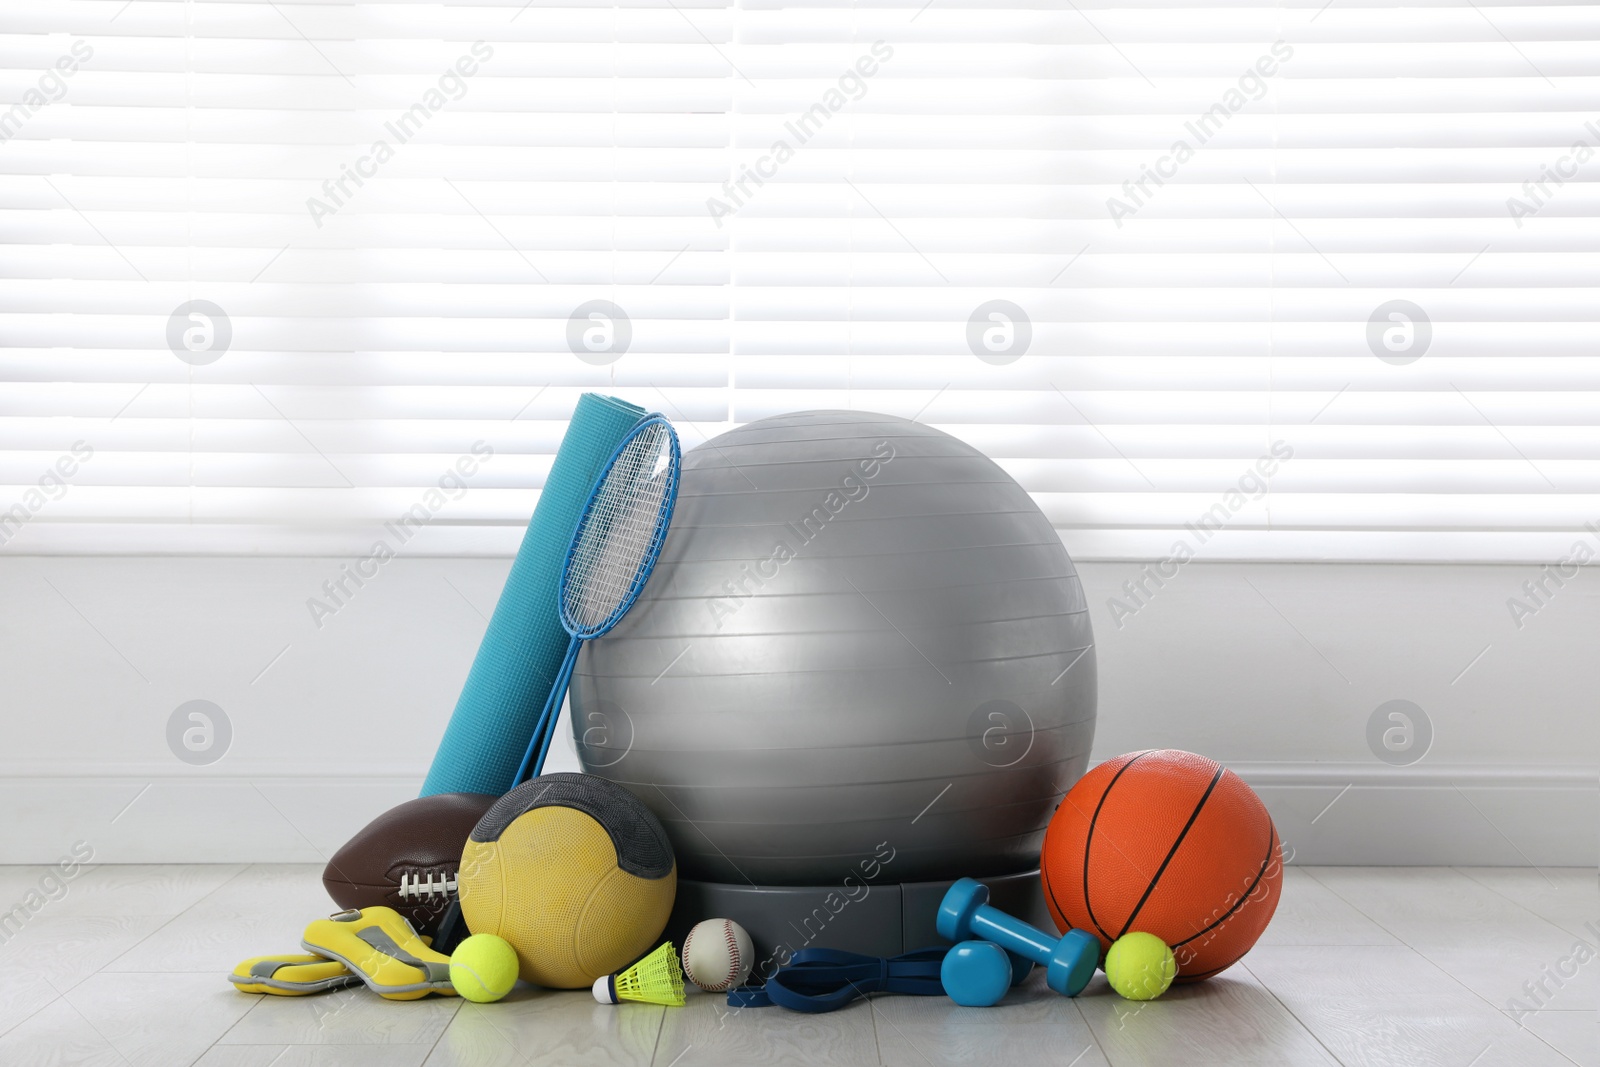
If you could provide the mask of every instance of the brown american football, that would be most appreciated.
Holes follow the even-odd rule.
[[[383,813],[350,839],[329,861],[322,880],[331,897],[341,908],[392,907],[409,920],[419,933],[431,936],[441,916],[456,898],[458,865],[469,833],[499,797],[472,793],[446,793],[406,801]]]

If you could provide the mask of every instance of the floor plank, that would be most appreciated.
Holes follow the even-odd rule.
[[[1540,1011],[1509,1016],[1580,1067],[1600,1067],[1600,1026],[1597,1026],[1596,1012],[1592,1010],[1575,1011]]]
[[[1315,868],[1306,868],[1314,878],[1405,943],[1416,948],[1479,944],[1485,939],[1515,934],[1546,935],[1560,928],[1521,904],[1452,868]]]
[[[1075,1001],[1112,1067],[1144,1067],[1151,1064],[1180,1064],[1186,1067],[1265,1067],[1269,1065],[1336,1065],[1336,1061],[1313,1035],[1252,973],[1238,966],[1206,982],[1174,987],[1157,1000],[1141,1003],[1124,1000],[1111,990],[1103,975],[1097,975]]]
[[[189,912],[198,916],[228,917],[255,914],[269,914],[285,916],[297,922],[301,928],[312,920],[325,917],[340,909],[331,900],[321,882],[323,864],[255,864],[247,867],[196,904]]]
[[[120,974],[102,973],[89,979],[64,996],[90,1027],[118,1052],[132,1067],[167,1067],[190,1063],[202,1055],[251,1008],[246,999],[212,973],[166,974]]]
[[[1461,983],[1474,991],[1495,1008],[1591,1009],[1600,999],[1600,937],[1587,942],[1524,905],[1462,872],[1448,868],[1409,869],[1318,869],[1316,877]]]
[[[1593,868],[1547,868],[1465,867],[1456,869],[1466,876],[1571,933],[1594,943],[1600,932],[1600,878]]]
[[[306,923],[283,915],[263,914],[245,914],[226,917],[201,915],[192,910],[170,920],[107,963],[104,969],[114,972],[178,972],[202,970],[217,973],[219,980],[244,959],[274,954],[304,952],[299,943]]]
[[[218,1044],[343,1045],[434,1045],[460,1007],[461,998],[432,996],[416,1001],[388,1001],[359,986],[315,996],[283,997],[233,992],[234,997],[254,1001],[249,1011],[219,1039]],[[216,981],[226,984],[220,974]]]
[[[78,916],[58,915],[46,910],[31,919],[23,929],[0,948],[0,968],[32,975],[58,992],[64,992],[93,976],[157,931],[171,919],[157,915],[101,916]]]
[[[1398,945],[1400,941],[1353,905],[1318,881],[1309,871],[1288,865],[1283,871],[1283,887],[1277,908],[1270,923],[1257,944],[1288,945]]]
[[[1473,990],[1495,1008],[1514,1010],[1542,1009],[1591,1010],[1600,999],[1600,946],[1586,943],[1565,931],[1554,931],[1546,936],[1530,937],[1507,935],[1494,940],[1495,953],[1486,953],[1482,945],[1429,946],[1417,950],[1460,983]]]
[[[981,1063],[1027,1064],[1049,1063],[1067,1067],[1108,1067],[1108,1062],[1096,1045],[1090,1028],[1074,1002],[1046,988],[1041,972],[1037,970],[998,1005],[988,1008],[962,1008],[939,996],[880,996],[872,999],[881,1062],[892,1067],[961,1067]]]
[[[1409,946],[1289,947],[1259,946],[1246,957],[1245,965],[1343,1064],[1358,1067],[1571,1067],[1552,1047],[1518,1027],[1504,1015]]]
[[[429,1051],[428,1045],[217,1045],[195,1063],[194,1067],[421,1067]]]
[[[425,1063],[431,1067],[648,1067],[656,1050],[664,1013],[679,1010],[644,1004],[600,1005],[588,991],[545,991],[520,988],[505,1000],[492,1004],[463,1004]]]
[[[10,1067],[129,1067],[128,1061],[103,1037],[96,1032],[65,999],[56,998],[52,1003],[0,1037],[0,1062]]]
[[[182,913],[245,871],[245,865],[99,865],[88,868],[66,885],[66,896],[50,907],[53,914],[84,916],[115,916],[138,915],[174,916]]]
[[[4,1035],[58,999],[60,994],[46,982],[41,981],[34,975],[23,970],[10,968],[0,964],[0,1036]]]
[[[654,1067],[740,1067],[744,1065],[807,1064],[816,1067],[871,1067],[879,1062],[872,1006],[860,1000],[829,1014],[802,1014],[774,1007],[730,1009],[722,995],[692,993],[686,1006],[666,1012],[654,1060]]]

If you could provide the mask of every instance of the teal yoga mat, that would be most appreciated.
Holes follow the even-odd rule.
[[[585,392],[579,400],[461,694],[420,795],[460,792],[500,795],[510,789],[570,640],[559,619],[558,589],[570,541],[595,480],[621,440],[645,413],[643,409],[616,398]]]

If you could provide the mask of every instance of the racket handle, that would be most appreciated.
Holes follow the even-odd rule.
[[[581,642],[579,638],[572,637],[561,665],[552,683],[552,687],[533,731],[523,760],[511,785],[512,789],[537,774],[542,767],[548,744],[545,736],[548,730],[553,733],[553,718],[558,716],[561,704],[564,700],[573,664]]]
[[[530,771],[530,777],[536,777],[540,775],[546,760],[547,754],[558,726],[561,706],[559,697],[553,709],[550,718],[544,733],[536,758]],[[563,696],[567,690],[569,682],[564,682],[562,686]]]
[[[530,777],[536,777],[540,775],[558,727],[563,701],[570,691],[570,681],[583,641],[575,638],[569,648],[569,652],[563,663],[560,675],[551,695],[551,706],[538,753],[530,772]]]

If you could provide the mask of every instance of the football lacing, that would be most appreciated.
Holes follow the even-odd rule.
[[[426,880],[420,871],[401,873],[398,894],[404,900],[431,898],[437,896],[450,897],[457,894],[458,884],[455,872],[440,872],[431,870],[426,872]]]

